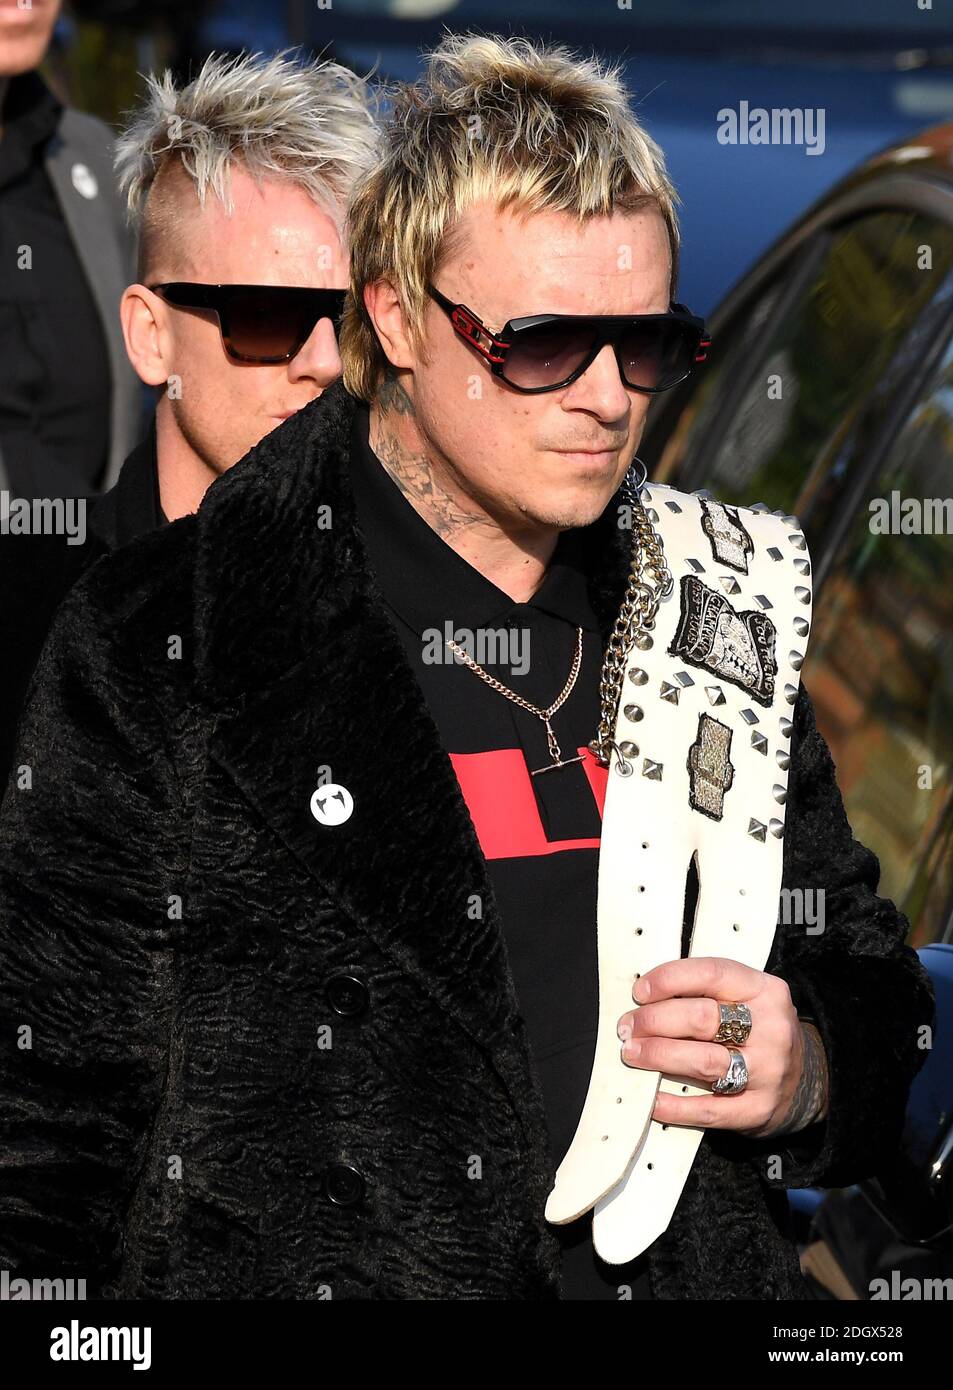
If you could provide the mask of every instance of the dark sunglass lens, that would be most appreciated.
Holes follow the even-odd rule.
[[[629,387],[646,390],[662,390],[681,380],[691,370],[696,350],[695,339],[685,326],[676,322],[660,322],[655,324],[638,325],[622,336],[619,346],[624,378]]]
[[[591,350],[595,336],[594,330],[585,326],[556,324],[526,331],[518,336],[507,354],[503,372],[504,379],[517,386],[531,388],[555,385],[563,381],[578,369]]]
[[[286,359],[303,345],[321,317],[333,318],[336,334],[345,291],[329,291],[318,298],[305,292],[257,289],[235,290],[228,298],[226,314],[232,344],[236,351],[253,358]]]

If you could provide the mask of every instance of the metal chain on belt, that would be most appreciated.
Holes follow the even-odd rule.
[[[629,651],[634,644],[644,651],[653,645],[652,631],[659,603],[673,591],[673,579],[666,564],[661,541],[647,514],[639,493],[645,477],[643,464],[643,479],[637,484],[630,469],[623,482],[623,494],[633,511],[633,534],[629,576],[625,595],[606,649],[600,683],[600,719],[597,736],[587,746],[601,764],[609,765],[612,751],[617,752],[617,771],[623,775],[631,775],[633,768],[626,758],[626,750],[632,755],[632,746],[619,746],[613,737]]]

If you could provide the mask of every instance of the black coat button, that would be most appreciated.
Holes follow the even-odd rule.
[[[354,1205],[363,1199],[366,1186],[364,1177],[358,1170],[348,1164],[332,1164],[325,1172],[325,1191],[329,1200],[338,1206]]]
[[[326,986],[328,1000],[332,1009],[339,1015],[353,1017],[359,1016],[367,1010],[369,1003],[369,993],[364,983],[355,977],[341,974],[329,979]]]

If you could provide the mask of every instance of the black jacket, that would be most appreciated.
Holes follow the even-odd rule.
[[[7,789],[0,838],[0,1261],[18,1273],[86,1275],[89,1291],[127,1298],[558,1298],[558,1247],[542,1215],[552,1178],[542,1101],[509,973],[499,915],[462,795],[369,569],[349,487],[347,450],[354,402],[338,384],[272,434],[211,487],[200,510],[100,561],[70,593],[43,654],[16,761],[32,766],[32,790]],[[850,1183],[870,1173],[898,1142],[908,1085],[922,1059],[916,1029],[934,1017],[931,983],[904,939],[908,922],[876,889],[878,860],[852,837],[806,691],[797,699],[786,825],[784,886],[826,887],[826,933],[780,926],[767,969],[785,976],[799,1009],[818,1021],[833,1076],[829,1118],[794,1136],[757,1141],[715,1130],[706,1134],[669,1229],[650,1251],[656,1298],[805,1298],[787,1219],[784,1187]],[[625,584],[625,540],[610,508],[588,532],[594,607],[608,634]],[[309,807],[323,768],[353,795],[353,815],[336,828],[318,824]]]
[[[153,422],[147,438],[126,458],[115,485],[104,495],[83,501],[87,506],[85,535],[81,544],[69,544],[63,536],[54,534],[0,535],[0,649],[4,654],[4,668],[0,691],[0,792],[7,782],[14,748],[17,724],[31,678],[57,608],[73,584],[101,556],[165,522],[159,502],[155,452],[155,427]]]

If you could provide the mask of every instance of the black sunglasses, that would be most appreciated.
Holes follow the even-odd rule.
[[[288,361],[294,357],[310,336],[320,319],[331,318],[336,337],[347,291],[342,289],[233,284],[205,284],[189,282],[171,282],[147,286],[174,306],[210,310],[216,314],[225,350],[235,361],[269,363]]]
[[[484,358],[491,372],[516,390],[528,394],[552,391],[569,385],[585,372],[605,345],[613,345],[622,380],[630,388],[648,395],[666,391],[688,377],[695,365],[704,361],[711,341],[702,319],[692,316],[683,304],[673,303],[668,313],[620,316],[543,314],[509,320],[497,335],[491,332],[467,306],[453,302],[429,284],[428,293],[448,316],[457,332]]]

